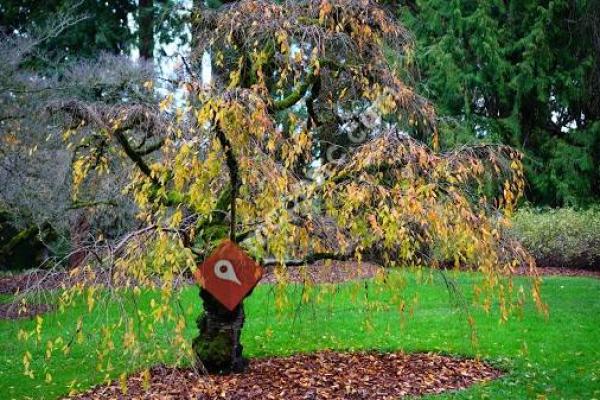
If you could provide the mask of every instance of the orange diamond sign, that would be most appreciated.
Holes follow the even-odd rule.
[[[218,246],[216,250],[206,259],[194,273],[196,281],[228,309],[232,312],[256,285],[263,275],[263,268],[247,255],[241,248],[231,241],[227,240]]]

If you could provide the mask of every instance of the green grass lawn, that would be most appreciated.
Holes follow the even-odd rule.
[[[418,293],[418,301],[412,316],[391,307],[393,292],[385,287],[371,285],[367,294],[362,283],[322,287],[318,295],[321,299],[300,306],[301,289],[298,285],[286,288],[288,300],[282,311],[276,311],[274,286],[261,285],[246,302],[247,321],[243,338],[246,355],[252,357],[308,352],[326,348],[347,350],[370,349],[416,351],[434,351],[469,356],[478,355],[509,371],[503,378],[493,382],[435,398],[547,399],[600,399],[600,280],[588,278],[550,277],[544,279],[543,297],[550,310],[549,320],[537,313],[530,304],[524,308],[522,317],[515,316],[502,325],[497,312],[486,313],[474,310],[478,342],[474,345],[464,311],[456,307],[442,280],[437,277],[431,284],[417,285],[414,273],[407,273],[408,285],[403,295],[409,302]],[[123,311],[118,305],[110,303],[84,318],[84,325],[92,327],[82,345],[74,346],[68,357],[59,352],[48,360],[44,357],[47,340],[72,329],[74,320],[86,311],[84,303],[64,313],[45,316],[39,347],[34,341],[26,344],[16,339],[19,329],[34,329],[35,321],[0,321],[0,399],[54,399],[68,393],[70,387],[81,390],[101,382],[106,375],[96,369],[100,327],[114,320]],[[200,308],[196,287],[182,289],[177,304],[184,310],[188,323],[186,334],[190,339],[195,335],[194,320]],[[116,338],[110,378],[140,367],[128,357],[119,356],[119,342]],[[471,274],[460,274],[456,278],[468,300],[472,283],[479,278]],[[26,349],[31,352],[34,380],[23,374],[23,357]],[[165,349],[164,361],[172,359],[166,334],[164,340],[147,345]],[[136,307],[148,307],[151,300],[160,298],[157,293],[147,292]],[[519,277],[516,282],[526,285],[528,280]],[[46,373],[52,374],[51,383],[45,380]]]

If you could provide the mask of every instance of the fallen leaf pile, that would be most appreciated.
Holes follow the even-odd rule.
[[[600,271],[580,269],[576,269],[555,267],[543,267],[537,266],[537,271],[539,275],[546,276],[556,276],[585,277],[600,278]],[[519,270],[516,272],[520,275],[526,275],[528,271]]]
[[[329,283],[336,283],[373,278],[379,271],[383,272],[385,270],[380,266],[367,262],[359,263],[352,261],[334,261],[329,264],[321,261],[302,267],[289,268],[285,275],[284,280],[291,283],[310,283],[314,284]],[[276,283],[278,280],[270,267],[259,283]]]
[[[37,315],[43,314],[52,310],[56,307],[46,304],[29,304],[25,306],[21,306],[20,304],[7,303],[5,304],[0,304],[0,320],[11,319],[27,318],[31,318]]]
[[[268,358],[252,360],[246,373],[223,376],[204,376],[190,369],[172,368],[161,366],[153,367],[148,374],[141,373],[129,377],[126,382],[116,381],[104,386],[99,386],[86,393],[72,397],[80,400],[103,399],[192,399],[197,400],[220,399],[240,400],[251,399],[284,399],[288,400],[311,399],[396,399],[401,396],[432,394],[465,388],[477,382],[486,381],[499,377],[502,373],[481,361],[469,359],[457,358],[428,353],[418,354],[390,353],[336,353],[329,350],[313,354],[297,355],[285,358]]]

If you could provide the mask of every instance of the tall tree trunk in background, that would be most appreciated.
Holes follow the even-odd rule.
[[[590,100],[585,110],[587,120],[596,120],[600,118],[600,0],[591,0],[588,4],[584,19],[583,28],[587,35],[591,36],[591,53],[595,68],[593,68],[588,79],[588,85],[590,93]]]
[[[139,34],[139,49],[141,58],[147,60],[153,60],[154,44],[154,0],[139,0],[138,16]]]
[[[202,9],[205,8],[204,0],[193,0],[192,6],[191,23],[190,29],[191,31],[191,47],[192,49],[196,48],[198,43],[196,38],[196,34],[199,30],[199,26],[201,19],[200,20]]]
[[[80,211],[70,227],[70,236],[72,253],[70,254],[68,262],[70,268],[75,268],[82,264],[88,254],[88,251],[85,247],[85,242],[90,234],[90,225],[87,218],[85,209]]]

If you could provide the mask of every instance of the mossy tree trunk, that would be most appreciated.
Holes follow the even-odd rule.
[[[222,374],[241,372],[245,369],[246,361],[242,356],[241,334],[245,316],[242,303],[232,311],[226,308],[209,293],[201,288],[200,295],[203,305],[203,312],[197,320],[199,334],[193,341],[193,346],[199,366],[209,373]]]
[[[139,52],[142,59],[151,61],[153,59],[154,45],[154,0],[139,0],[139,5],[138,9],[139,17],[138,21],[139,31]]]

